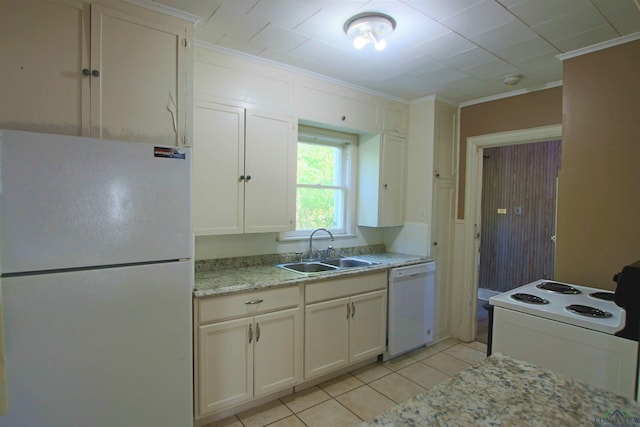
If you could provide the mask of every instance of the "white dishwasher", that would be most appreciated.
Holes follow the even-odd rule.
[[[434,261],[402,267],[392,268],[389,273],[389,285],[387,338],[388,342],[387,352],[383,356],[384,361],[409,351],[425,345],[433,340],[434,312],[434,285],[435,265]]]

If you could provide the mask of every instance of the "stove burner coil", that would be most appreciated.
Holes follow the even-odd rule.
[[[545,299],[535,295],[523,293],[516,293],[512,295],[509,296],[513,299],[522,302],[532,304],[549,304],[549,301]]]
[[[606,311],[601,310],[593,307],[582,305],[576,304],[574,305],[570,305],[565,308],[572,312],[583,316],[597,318],[608,318],[612,317],[612,314]]]
[[[600,291],[598,292],[594,292],[589,294],[589,296],[597,299],[609,301],[614,301],[615,295],[615,293],[611,292]]]
[[[572,295],[580,294],[581,291],[569,285],[563,284],[562,283],[546,281],[539,284],[535,286],[540,289],[557,293]]]

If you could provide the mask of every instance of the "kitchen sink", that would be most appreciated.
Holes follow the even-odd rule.
[[[332,259],[322,260],[321,263],[333,266],[340,268],[348,268],[370,266],[379,264],[376,262],[366,261],[357,259],[349,258],[334,258]]]
[[[277,267],[300,273],[315,273],[360,267],[364,267],[378,265],[379,263],[371,261],[367,261],[351,258],[332,258],[318,261],[300,262],[278,264]]]
[[[335,270],[338,268],[335,266],[323,264],[319,262],[299,262],[297,263],[279,264],[278,266],[282,268],[290,270],[301,273],[315,273],[324,271]]]

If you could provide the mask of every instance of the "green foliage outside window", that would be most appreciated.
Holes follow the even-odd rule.
[[[298,143],[297,184],[296,230],[310,230],[321,227],[326,228],[335,228],[342,220],[338,217],[342,192],[339,181],[341,172],[341,149],[335,146],[306,143]]]

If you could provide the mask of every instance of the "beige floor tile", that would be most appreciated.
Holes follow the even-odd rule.
[[[432,347],[422,347],[407,353],[407,357],[408,356],[416,360],[420,361],[439,352],[439,350],[437,350]]]
[[[369,386],[373,388],[397,403],[402,403],[426,390],[425,388],[415,383],[396,373],[383,377],[369,384]]]
[[[398,357],[394,358],[383,363],[383,366],[393,371],[397,371],[417,362],[417,360],[405,355],[403,355]]]
[[[470,368],[471,364],[462,361],[444,352],[442,352],[435,355],[425,359],[419,362],[441,371],[451,376],[452,376],[463,370]]]
[[[308,427],[356,427],[364,421],[358,417],[335,400],[332,399],[301,412],[297,415]]]
[[[447,349],[448,348],[460,343],[460,341],[453,338],[448,338],[444,340],[428,348],[430,348],[436,351],[443,351]]]
[[[450,376],[438,370],[437,370],[420,362],[409,366],[399,371],[397,373],[427,389],[442,382],[447,380]]]
[[[202,427],[243,427],[241,423],[235,415],[234,416],[228,417],[218,421],[208,424]]]
[[[380,378],[390,374],[394,372],[389,369],[385,367],[380,363],[376,362],[376,363],[368,365],[351,372],[351,374],[357,378],[361,381],[365,383],[369,383]]]
[[[458,344],[452,347],[451,347],[444,351],[444,354],[447,354],[472,365],[486,358],[486,353],[475,349],[467,344]]]
[[[364,386],[342,395],[336,398],[339,402],[353,412],[359,417],[364,420],[370,420],[397,405],[396,402],[386,397],[369,386]]]
[[[330,399],[332,397],[317,386],[315,386],[280,399],[292,412],[297,413],[323,402]]]
[[[341,376],[323,383],[319,384],[320,388],[333,397],[337,396],[364,385],[364,383],[355,377],[350,374],[346,374]]]
[[[487,348],[487,344],[478,341],[474,341],[468,344],[468,345],[473,348],[484,353],[486,355]]]
[[[245,427],[262,427],[285,418],[293,414],[281,401],[277,400],[237,414],[237,416]]]
[[[269,427],[305,427],[305,425],[297,416],[293,415],[292,415],[288,417],[269,425]]]

